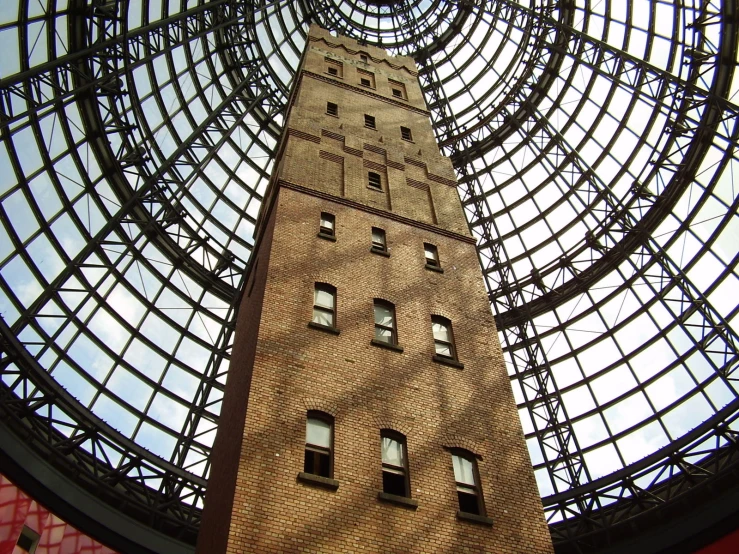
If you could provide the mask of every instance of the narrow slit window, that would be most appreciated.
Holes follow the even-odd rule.
[[[412,133],[410,128],[405,127],[401,126],[400,128],[401,132],[401,136],[403,140],[410,141],[412,141]]]
[[[452,456],[454,474],[460,512],[484,516],[484,510],[479,482],[479,477],[475,460],[473,456],[465,452],[454,452]]]
[[[365,114],[364,117],[364,121],[365,127],[372,129],[376,129],[376,126],[375,117],[370,115]]]
[[[407,455],[405,437],[398,433],[384,429],[381,434],[382,469],[383,475],[383,492],[399,496],[406,497],[410,496],[409,491],[410,491],[408,474]]]
[[[338,106],[336,103],[331,102],[327,102],[327,106],[326,111],[327,114],[333,116],[338,116],[339,111]]]
[[[327,237],[335,237],[335,218],[333,214],[322,212],[320,218],[319,233]]]
[[[438,316],[432,316],[432,329],[434,340],[435,354],[447,359],[456,360],[456,352],[453,335],[451,321],[445,318]]]
[[[373,189],[382,190],[381,177],[378,173],[372,172],[368,172],[368,186]]]
[[[385,252],[387,251],[386,234],[384,230],[379,228],[373,227],[371,232],[372,248],[374,250]]]
[[[374,305],[375,337],[376,341],[392,345],[397,345],[397,333],[396,326],[395,309],[393,304],[382,300],[375,300]]]
[[[325,327],[335,328],[336,315],[335,311],[336,301],[336,288],[330,285],[322,283],[316,283],[314,294],[314,301],[312,323]]]
[[[333,418],[327,414],[310,411],[308,415],[306,423],[306,431],[304,465],[304,472],[322,477],[331,478],[333,474]]]
[[[436,268],[439,268],[440,266],[438,251],[436,246],[428,243],[424,243],[424,253],[425,257],[426,265]]]

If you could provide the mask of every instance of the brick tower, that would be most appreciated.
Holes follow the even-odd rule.
[[[260,215],[257,243],[241,304],[197,552],[201,554],[288,552],[441,552],[550,553],[552,548],[476,255],[455,186],[451,162],[439,154],[413,62],[312,27],[296,83],[272,181]]]

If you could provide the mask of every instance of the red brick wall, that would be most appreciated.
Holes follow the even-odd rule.
[[[208,491],[199,553],[224,552],[224,523],[229,522],[227,552],[442,552],[551,553],[552,547],[480,271],[474,243],[469,236],[449,160],[439,154],[410,59],[393,59],[377,49],[366,49],[372,60],[364,69],[375,72],[376,89],[360,90],[354,82],[362,49],[348,39],[337,39],[313,28],[294,100],[270,197],[274,201],[260,251],[259,272],[266,271],[261,317],[249,315],[255,312],[247,298],[241,312]],[[303,469],[306,412],[315,408],[335,416],[334,491],[306,484],[296,478]],[[407,437],[412,498],[419,503],[416,509],[379,501],[382,485],[379,431],[389,427]],[[450,448],[464,448],[476,454],[487,514],[494,522],[492,527],[457,519],[458,508]],[[337,335],[310,328],[315,282],[329,283],[337,288]],[[377,297],[395,304],[400,353],[370,344],[374,334],[373,301]],[[431,319],[433,313],[452,320],[461,368],[435,363]],[[316,237],[322,210],[336,216],[336,242]],[[372,226],[386,230],[389,258],[370,252]],[[436,244],[444,273],[426,270],[423,243]],[[321,74],[327,52],[344,63],[342,80]],[[379,167],[385,179],[382,193],[366,189],[366,169]],[[405,103],[392,98],[387,79],[405,80],[409,100]],[[378,131],[364,130],[361,117],[368,109],[377,115]],[[399,125],[413,127],[413,144],[399,139]],[[339,105],[339,118],[324,114],[327,97]],[[270,243],[269,265],[263,263]]]
[[[234,505],[237,473],[240,462],[241,443],[252,377],[252,366],[256,352],[259,324],[262,312],[262,305],[271,251],[271,245],[274,226],[274,214],[271,214],[264,226],[246,283],[239,312],[226,385],[227,390],[222,405],[217,436],[214,445],[204,511],[199,533],[196,552],[212,554],[226,551],[232,509]]]

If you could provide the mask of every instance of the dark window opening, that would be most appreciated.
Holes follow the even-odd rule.
[[[386,430],[381,435],[382,466],[383,476],[383,492],[399,496],[410,497],[409,491],[410,491],[408,475],[407,456],[405,438],[401,434]]]
[[[399,98],[403,98],[403,94],[402,94],[401,90],[394,88],[393,87],[392,92],[393,96]]]
[[[373,189],[382,190],[381,182],[381,178],[379,174],[374,172],[368,172],[368,186]]]
[[[454,474],[459,506],[459,511],[476,515],[484,515],[481,491],[479,485],[479,476],[477,466],[474,457],[466,452],[458,452],[452,453],[452,458]]]
[[[401,136],[403,140],[410,141],[412,141],[412,134],[410,129],[406,127],[400,127],[401,132]]]
[[[323,235],[333,237],[335,234],[335,219],[334,215],[328,213],[322,212],[320,218],[319,233]]]
[[[326,114],[334,116],[338,116],[338,107],[337,103],[327,102]]]
[[[365,127],[371,128],[372,129],[376,129],[375,117],[370,115],[365,114],[364,117],[364,121]]]
[[[372,249],[382,251],[386,251],[386,235],[384,230],[379,228],[373,227],[371,232],[372,244]]]
[[[35,552],[40,536],[36,531],[25,525],[24,526],[17,540],[16,545],[22,550],[30,554]]]
[[[338,70],[336,67],[330,66],[327,69],[328,74],[334,76],[338,76]]]
[[[428,243],[424,243],[424,252],[426,264],[433,267],[440,267],[440,265],[437,247],[433,245]]]
[[[371,82],[370,80],[365,78],[361,78],[360,81],[360,83],[362,86],[369,87],[371,86]]]
[[[306,424],[306,441],[304,461],[304,472],[328,478],[332,478],[332,454],[333,432],[333,418],[325,414],[318,412],[309,412]]]
[[[364,63],[368,63],[368,56],[363,54],[360,54],[360,60]]]

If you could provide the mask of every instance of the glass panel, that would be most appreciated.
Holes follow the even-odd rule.
[[[435,345],[435,351],[437,355],[453,358],[450,346],[447,344],[436,342]]]
[[[327,229],[333,230],[334,228],[334,223],[333,218],[322,216],[321,218],[321,222],[320,226]]]
[[[306,443],[326,448],[330,448],[331,444],[331,424],[324,420],[316,418],[308,418],[306,428]]]
[[[314,308],[312,321],[315,323],[326,326],[333,327],[333,312],[326,312],[319,309]]]
[[[315,289],[315,298],[314,305],[319,306],[333,310],[334,304],[334,297],[333,293],[319,289]]]
[[[475,480],[474,476],[473,465],[471,461],[463,457],[456,455],[452,455],[455,479],[456,482],[467,484],[475,487]]]
[[[442,323],[436,322],[432,322],[432,327],[434,339],[446,342],[451,344],[451,336],[448,325]]]
[[[426,259],[434,261],[438,260],[437,259],[437,252],[435,247],[430,245],[425,245],[424,249],[425,251],[425,255]]]
[[[382,230],[378,229],[372,229],[372,243],[381,247],[384,247],[385,243],[385,234]]]
[[[390,307],[380,304],[375,304],[374,311],[375,323],[387,327],[393,327],[393,311]]]
[[[382,451],[382,462],[388,464],[401,467],[404,467],[402,443],[389,437],[382,437],[382,443],[381,447]]]
[[[375,339],[383,342],[390,343],[392,342],[392,334],[390,330],[379,327],[375,327]]]

